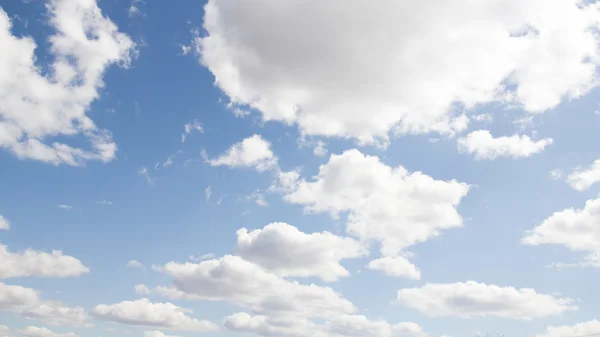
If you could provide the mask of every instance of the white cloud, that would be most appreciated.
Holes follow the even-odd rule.
[[[374,270],[378,270],[388,275],[398,277],[403,277],[411,279],[418,280],[421,278],[421,273],[419,269],[406,258],[398,256],[399,257],[385,257],[370,261],[366,268]]]
[[[369,320],[367,317],[359,315],[345,315],[328,322],[328,331],[334,336],[347,336],[351,337],[358,336],[388,337],[393,336],[426,336],[421,327],[415,323],[409,322],[405,322],[394,324],[390,324],[383,320]]]
[[[538,294],[534,289],[528,288],[517,289],[512,287],[504,287],[471,281],[448,284],[427,284],[419,288],[408,288],[400,290],[397,297],[397,302],[406,306],[416,309],[429,316],[455,316],[465,318],[481,316],[492,316],[525,320],[543,317],[558,315],[566,311],[577,310],[577,306],[571,305],[572,300],[567,298],[558,298],[552,295]]]
[[[50,253],[43,252],[34,250],[30,248],[22,252],[13,252],[9,251],[7,246],[0,244],[0,279],[5,279],[15,277],[34,276],[38,277],[55,278],[73,277],[88,273],[90,269],[83,265],[81,261],[69,255],[63,255],[62,251],[54,250]]]
[[[73,207],[74,206],[63,204],[60,204],[56,205],[56,207],[67,210],[71,210]]]
[[[11,34],[11,23],[7,14],[0,8],[0,43],[5,51],[0,56],[0,95],[2,102],[0,109],[0,148],[5,148],[20,158],[38,160],[57,165],[63,163],[76,166],[82,165],[89,160],[112,161],[118,148],[111,138],[110,133],[97,127],[86,114],[92,102],[99,97],[99,89],[103,86],[102,77],[108,67],[115,64],[127,67],[134,52],[134,44],[128,36],[118,31],[118,27],[103,14],[95,1],[51,0],[48,5],[48,23],[55,33],[49,37],[49,59],[53,60],[49,65],[48,74],[42,74],[40,68],[36,63],[35,50],[37,46],[31,37],[18,37]],[[77,135],[84,136],[91,144],[91,149],[78,148],[51,140],[60,137],[72,138]]]
[[[470,189],[464,182],[436,180],[420,172],[409,173],[403,166],[390,167],[380,161],[378,157],[365,155],[354,148],[339,155],[331,155],[329,162],[321,166],[318,173],[311,181],[288,179],[280,185],[287,185],[288,192],[284,197],[285,201],[306,206],[304,211],[318,213],[329,212],[333,218],[338,218],[340,213],[348,213],[346,231],[365,240],[379,240],[381,244],[381,251],[384,256],[397,256],[403,249],[441,234],[442,230],[462,227],[462,218],[455,208]]]
[[[79,307],[65,307],[62,303],[54,301],[44,301],[39,298],[39,293],[34,289],[13,285],[8,285],[0,282],[0,311],[6,311],[14,313],[25,318],[42,322],[47,324],[56,325],[85,326],[88,317],[83,308]]]
[[[562,170],[558,169],[554,169],[549,172],[549,176],[553,179],[556,180],[560,179],[563,175],[563,174]]]
[[[98,201],[97,203],[103,205],[112,205],[113,203],[112,201],[108,200],[100,200],[102,201]]]
[[[572,326],[549,326],[544,333],[535,335],[537,337],[565,337],[584,336],[588,336],[597,335],[600,331],[600,322],[597,320],[592,320],[590,321],[578,323]]]
[[[210,198],[212,194],[212,189],[210,185],[207,188],[206,186],[204,193],[205,191],[205,199],[208,203],[210,200]]]
[[[159,331],[144,331],[144,336],[147,337],[178,337],[180,336],[170,335],[164,334],[163,332]]]
[[[328,232],[318,232],[309,234],[299,231],[296,227],[283,223],[272,223],[261,229],[257,229],[249,232],[246,228],[238,229],[237,234],[237,254],[243,258],[259,265],[280,276],[295,276],[300,277],[317,276],[326,281],[334,281],[341,277],[350,276],[349,272],[340,264],[340,260],[355,258],[368,254],[366,249],[358,242],[350,238],[340,237]]]
[[[125,301],[115,304],[108,305],[104,304],[97,305],[92,312],[93,317],[100,319],[117,322],[123,324],[151,327],[155,327],[169,330],[196,331],[200,332],[217,330],[218,326],[210,321],[196,319],[187,315],[193,312],[189,309],[180,307],[168,302],[162,303],[152,303],[148,299],[145,298],[134,301]]]
[[[245,198],[247,199],[245,200],[254,201],[257,206],[263,207],[267,207],[269,205],[268,204],[263,193],[260,192],[260,190],[256,190]]]
[[[193,255],[189,257],[189,260],[199,262],[197,261],[201,261],[214,258],[215,256],[215,254],[213,253],[207,253],[198,257]]]
[[[137,173],[141,176],[145,178],[148,184],[152,185],[155,182],[156,178],[152,177],[149,173],[148,169],[145,167],[143,167],[139,169]]]
[[[1,325],[0,326],[0,337],[10,337],[10,330],[7,326]]]
[[[10,222],[4,216],[0,215],[0,230],[3,230],[8,231],[10,228]]]
[[[586,167],[579,167],[575,169],[575,171],[568,175],[566,179],[567,183],[574,189],[578,191],[583,191],[589,189],[593,185],[600,182],[600,160],[595,160],[592,164]]]
[[[136,268],[145,269],[145,268],[144,264],[136,260],[130,260],[126,265],[126,267],[132,268]]]
[[[254,167],[259,171],[263,171],[274,168],[277,164],[277,159],[270,148],[270,143],[262,138],[261,136],[255,134],[231,146],[226,152],[214,159],[207,159],[207,162],[212,166],[247,167]]]
[[[22,336],[31,337],[77,337],[76,334],[71,332],[67,333],[56,333],[44,327],[29,326],[19,331]]]
[[[554,213],[533,229],[527,232],[523,238],[522,243],[532,245],[552,244],[565,246],[571,250],[578,252],[584,252],[588,253],[583,265],[600,267],[600,225],[600,198],[586,201],[585,206],[581,209],[568,208]]]
[[[493,120],[493,115],[490,113],[482,113],[484,114],[480,114],[472,116],[471,117],[472,119],[479,122],[492,122]]]
[[[386,141],[389,130],[403,133],[438,132],[448,134],[465,129],[467,118],[458,111],[490,102],[504,102],[521,105],[528,112],[541,112],[554,107],[563,100],[581,96],[597,85],[596,68],[600,61],[595,31],[599,15],[596,5],[575,0],[551,2],[540,0],[513,0],[481,2],[476,5],[467,0],[446,1],[435,6],[425,2],[352,2],[341,8],[319,0],[285,2],[239,2],[210,0],[205,7],[204,28],[208,34],[195,37],[195,46],[201,62],[214,74],[216,83],[235,105],[247,104],[261,112],[264,119],[298,124],[303,134],[355,138],[363,142]]]
[[[325,143],[322,141],[318,141],[315,146],[313,150],[313,154],[317,156],[325,156],[328,152],[328,151],[325,147]]]
[[[187,137],[190,133],[194,132],[204,133],[204,131],[203,127],[200,122],[194,119],[193,122],[185,124],[184,127],[184,133],[181,134],[181,141],[182,143],[186,141]]]
[[[173,287],[157,287],[151,291],[175,299],[188,299],[218,301],[226,301],[252,309],[254,313],[267,315],[274,312],[280,315],[291,313],[299,317],[321,317],[325,318],[356,311],[355,306],[331,288],[314,285],[302,285],[294,281],[287,281],[269,272],[257,265],[236,256],[227,255],[221,258],[202,262],[197,264],[191,263],[180,263],[171,262],[162,267],[163,272],[173,277]]]
[[[549,138],[542,139],[535,141],[526,135],[519,135],[505,136],[494,138],[488,130],[478,130],[472,132],[466,136],[457,140],[459,151],[465,153],[474,154],[476,160],[492,160],[501,157],[508,157],[515,158],[528,157],[544,150],[548,145],[552,144],[553,140]]]

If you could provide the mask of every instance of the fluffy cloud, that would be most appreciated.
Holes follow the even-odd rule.
[[[88,317],[83,308],[77,307],[64,307],[62,303],[50,301],[42,301],[39,297],[38,292],[34,289],[0,283],[0,311],[6,311],[11,312],[31,320],[35,320],[52,325],[62,325],[81,326],[85,325]]]
[[[9,251],[7,246],[0,244],[0,279],[4,279],[13,277],[34,276],[40,277],[59,278],[79,276],[89,272],[89,268],[83,265],[81,261],[71,256],[65,255],[60,251],[54,249],[51,254],[44,252],[36,251],[32,249],[28,249],[23,252],[14,253]]]
[[[511,287],[503,287],[469,281],[464,283],[442,284],[427,284],[419,288],[410,288],[399,290],[397,298],[397,302],[420,311],[430,316],[454,316],[466,318],[480,316],[492,316],[525,320],[561,314],[566,311],[577,310],[575,306],[571,305],[572,300],[567,298],[558,298],[554,296],[545,294],[538,294],[534,289],[526,288],[518,289]]]
[[[0,95],[2,102],[0,109],[0,148],[5,148],[20,158],[34,159],[54,164],[82,165],[89,160],[109,161],[114,159],[117,148],[108,132],[98,128],[86,114],[91,104],[99,95],[98,89],[103,86],[102,77],[107,67],[114,64],[128,66],[135,46],[128,36],[119,32],[117,26],[101,12],[95,1],[67,0],[50,0],[48,7],[48,22],[55,34],[49,37],[49,59],[53,60],[46,75],[36,64],[35,50],[37,46],[31,37],[18,37],[11,34],[11,24],[8,14],[0,8],[0,43],[5,51],[0,56]],[[92,145],[88,150],[51,140],[56,137],[72,137],[78,135],[84,136]]]
[[[56,333],[44,327],[29,326],[19,331],[22,336],[31,337],[77,337],[77,335],[71,332],[67,333]]]
[[[285,280],[255,264],[236,256],[227,255],[221,258],[195,263],[179,263],[171,262],[161,267],[162,271],[173,278],[173,287],[158,287],[151,291],[172,298],[219,301],[228,301],[251,309],[254,313],[267,315],[272,314],[282,315],[290,312],[297,317],[332,317],[340,314],[353,313],[356,309],[354,305],[330,288],[314,285],[302,285],[297,282]]]
[[[407,336],[426,336],[421,327],[415,323],[409,322],[405,322],[394,324],[390,324],[383,320],[378,320],[372,321],[364,316],[358,315],[345,315],[329,322],[327,329],[333,336],[349,336],[347,337],[360,336],[387,337],[398,335]]]
[[[367,254],[365,248],[358,242],[352,239],[342,237],[326,232],[307,234],[300,231],[295,227],[284,223],[272,223],[261,229],[250,231],[244,228],[237,231],[237,254],[247,260],[262,266],[280,276],[317,276],[326,281],[334,281],[341,277],[349,276],[349,272],[340,264],[340,260],[354,258]]]
[[[600,267],[600,225],[600,198],[586,201],[584,208],[580,209],[569,208],[553,214],[532,230],[528,231],[522,240],[522,243],[530,245],[538,245],[547,244],[562,245],[574,251],[585,252],[589,253],[584,264]]]
[[[261,136],[255,134],[233,145],[224,153],[214,159],[205,158],[208,163],[212,166],[246,167],[254,167],[259,171],[263,171],[276,167],[277,159],[270,148],[270,143],[262,138]]]
[[[488,130],[478,130],[472,132],[465,137],[458,139],[457,144],[460,151],[465,153],[474,154],[475,158],[479,160],[485,159],[492,160],[501,157],[510,157],[515,158],[528,157],[536,153],[543,151],[548,145],[552,144],[552,139],[547,138],[535,141],[526,135],[518,135],[506,136],[494,138]]]
[[[9,222],[4,216],[0,215],[0,230],[4,230],[8,231],[10,228],[10,224]]]
[[[171,335],[167,335],[160,331],[145,331],[144,334],[145,337],[178,337],[180,336]]]
[[[126,267],[132,268],[136,268],[145,269],[145,265],[140,262],[136,260],[130,260],[126,265]]]
[[[581,96],[597,85],[595,70],[600,61],[595,31],[599,16],[597,6],[577,0],[549,2],[544,0],[494,0],[474,4],[467,0],[453,0],[434,4],[424,1],[380,2],[350,2],[341,8],[319,0],[286,2],[222,1],[210,0],[205,7],[204,28],[207,34],[195,38],[196,50],[202,63],[214,74],[216,83],[235,105],[249,105],[261,112],[264,119],[297,124],[303,134],[348,137],[364,142],[386,141],[390,130],[401,133],[421,133],[433,131],[448,134],[465,129],[468,119],[456,111],[491,102],[506,102],[519,105],[529,112],[541,112],[557,105],[562,100]]]
[[[597,335],[600,330],[600,322],[597,320],[592,320],[590,321],[578,323],[572,326],[549,326],[544,333],[536,335],[536,337],[554,337],[577,336],[586,336]]]
[[[378,270],[388,275],[398,277],[405,277],[410,279],[419,280],[421,276],[420,270],[406,258],[398,256],[400,257],[385,257],[370,261],[366,268],[374,270]]]
[[[586,167],[579,167],[575,169],[575,171],[568,175],[566,180],[570,186],[574,189],[579,191],[583,191],[589,189],[593,185],[600,182],[600,160],[595,160],[592,164]]]
[[[455,208],[470,189],[464,182],[436,180],[420,172],[409,173],[403,166],[390,167],[380,161],[378,157],[365,155],[355,149],[346,151],[340,155],[332,155],[327,163],[321,166],[318,173],[311,181],[302,180],[286,181],[288,192],[283,198],[288,202],[305,205],[305,211],[318,213],[328,212],[336,219],[342,211],[348,213],[346,232],[366,240],[379,240],[381,244],[381,251],[384,256],[396,256],[405,248],[441,234],[443,230],[462,226],[462,218]]]
[[[204,320],[198,320],[187,315],[192,311],[167,302],[163,303],[153,303],[145,298],[134,301],[125,301],[115,304],[108,305],[104,304],[97,305],[92,312],[93,316],[100,319],[126,324],[150,327],[155,327],[172,330],[195,331],[211,331],[219,328],[214,323]]]

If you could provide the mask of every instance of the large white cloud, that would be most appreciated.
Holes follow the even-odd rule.
[[[575,169],[572,173],[567,176],[566,180],[570,186],[574,189],[579,191],[583,191],[589,189],[593,185],[600,182],[600,160],[595,160],[592,164],[586,167],[579,167]]]
[[[355,312],[356,308],[352,303],[330,288],[312,284],[304,285],[294,281],[289,281],[269,272],[258,265],[236,256],[227,255],[221,258],[195,263],[179,263],[171,262],[161,267],[162,271],[173,278],[173,287],[158,287],[151,290],[139,285],[137,291],[158,293],[171,298],[219,301],[227,301],[250,309],[257,314],[274,315],[293,314],[297,317],[328,317]]]
[[[568,208],[554,213],[533,229],[527,232],[521,241],[525,244],[532,245],[552,244],[564,246],[574,251],[589,253],[582,264],[600,267],[600,198],[586,201],[585,206],[581,209]]]
[[[304,211],[317,213],[328,212],[336,219],[342,212],[348,214],[346,231],[350,234],[355,235],[365,240],[379,240],[381,244],[381,253],[385,256],[396,256],[405,248],[441,234],[443,230],[462,226],[462,218],[456,208],[469,189],[467,184],[454,181],[441,181],[419,172],[410,173],[403,166],[391,167],[381,162],[378,157],[366,155],[354,149],[346,151],[339,155],[332,155],[327,163],[321,166],[317,175],[311,180],[298,180],[293,183],[287,182],[289,192],[284,197],[285,201],[306,206]]]
[[[589,336],[598,335],[600,328],[600,321],[596,320],[590,320],[592,321],[583,322],[570,326],[549,326],[544,333],[538,334],[537,333],[536,337],[554,337],[585,336]]]
[[[473,132],[462,138],[458,139],[457,143],[460,151],[474,155],[476,159],[483,159],[492,160],[501,157],[508,157],[515,158],[528,157],[536,153],[543,151],[548,145],[552,144],[553,140],[548,138],[537,140],[532,140],[529,136],[523,135],[517,135],[498,137],[494,138],[488,130],[478,130]]]
[[[97,305],[91,313],[94,317],[105,320],[114,321],[119,323],[126,324],[175,330],[192,331],[210,331],[215,330],[219,327],[210,321],[204,320],[200,320],[193,318],[188,315],[194,311],[180,307],[168,302],[162,303],[152,303],[148,299],[144,298],[134,301],[124,301],[119,303],[107,305],[103,304]]]
[[[349,272],[340,264],[340,260],[354,258],[367,254],[366,249],[358,242],[350,238],[340,237],[328,232],[306,234],[300,231],[296,227],[283,223],[272,223],[261,229],[250,231],[244,228],[237,231],[237,254],[247,260],[258,264],[279,276],[297,276],[302,277],[317,276],[326,281],[334,281],[341,277],[350,276]]]
[[[29,326],[19,331],[20,335],[28,337],[78,337],[75,333],[70,332],[68,333],[57,333],[47,328],[43,327]]]
[[[28,249],[22,252],[10,252],[7,246],[0,244],[0,279],[4,279],[13,277],[34,276],[40,277],[59,278],[79,276],[89,272],[89,269],[79,260],[71,256],[65,255],[60,251],[55,250],[50,253],[42,252],[31,249]]]
[[[255,168],[259,171],[263,171],[276,167],[277,159],[270,148],[270,143],[262,138],[261,136],[256,134],[244,139],[238,143],[234,144],[224,153],[214,159],[205,158],[208,163],[212,166],[246,167],[251,167]]]
[[[534,289],[528,288],[517,289],[512,287],[504,287],[471,281],[448,284],[427,284],[419,288],[406,288],[398,291],[397,302],[404,305],[418,310],[429,316],[454,316],[466,318],[481,316],[492,316],[525,320],[543,317],[558,315],[564,312],[577,309],[569,298],[561,298],[551,295],[537,293]]]
[[[45,301],[40,299],[39,294],[35,289],[14,285],[8,285],[0,282],[0,311],[7,311],[29,319],[38,321],[52,325],[60,325],[85,326],[88,316],[82,307],[65,307],[62,303],[53,301]]]
[[[48,23],[54,32],[49,39],[49,56],[53,61],[49,64],[48,73],[44,75],[36,63],[35,53],[36,43],[30,37],[17,37],[11,34],[11,24],[8,14],[0,8],[0,45],[4,46],[0,58],[0,146],[20,157],[58,164],[81,165],[88,160],[110,161],[115,157],[116,145],[107,131],[99,129],[86,114],[91,104],[99,95],[98,89],[103,86],[102,77],[108,66],[115,64],[128,66],[135,46],[128,36],[119,32],[117,27],[111,20],[104,16],[94,0],[50,0],[48,7]],[[91,144],[91,149],[77,148],[51,139],[57,137],[72,137],[77,135],[84,136]]]
[[[318,0],[270,1],[211,1],[205,7],[204,28],[207,34],[195,39],[200,61],[214,74],[216,83],[229,97],[233,104],[248,104],[261,112],[264,119],[298,124],[303,134],[350,137],[369,143],[377,139],[385,141],[391,129],[402,133],[435,131],[449,134],[466,128],[466,118],[459,117],[455,104],[470,108],[476,105],[497,101],[522,105],[528,112],[540,112],[553,107],[565,99],[581,96],[597,85],[595,68],[600,61],[595,31],[599,16],[597,6],[577,0],[554,1],[536,0],[496,0],[474,3],[468,0],[379,2],[347,1],[341,6]]]

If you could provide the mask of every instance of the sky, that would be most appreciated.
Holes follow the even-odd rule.
[[[484,335],[520,337],[576,337],[600,334],[599,308],[600,228],[600,3],[580,0],[400,1],[236,0],[182,1],[102,0],[0,0],[0,337],[190,337],[194,336],[337,337],[451,337]]]

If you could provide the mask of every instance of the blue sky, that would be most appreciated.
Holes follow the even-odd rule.
[[[341,337],[458,336],[490,333],[511,336],[570,337],[600,333],[598,279],[600,263],[600,170],[598,85],[600,5],[570,0],[556,2],[499,0],[475,6],[468,1],[382,3],[318,1],[154,1],[78,0],[0,1],[0,248],[0,337],[193,336]]]

